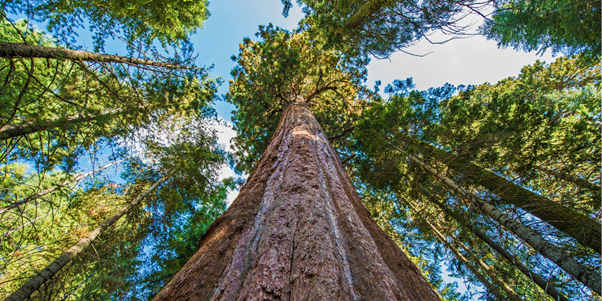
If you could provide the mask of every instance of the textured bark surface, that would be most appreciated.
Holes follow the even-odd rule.
[[[199,250],[153,300],[440,300],[416,267],[391,239],[374,223],[315,118],[304,103],[292,103],[284,111],[279,125],[260,161],[228,210],[215,221],[201,240]]]

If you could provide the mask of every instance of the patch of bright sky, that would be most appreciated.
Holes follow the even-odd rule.
[[[238,55],[239,45],[246,36],[256,41],[255,34],[258,30],[258,25],[266,25],[270,23],[288,30],[292,30],[297,27],[298,21],[304,16],[298,6],[292,9],[288,18],[282,16],[283,4],[278,0],[245,1],[233,0],[224,0],[222,1],[211,1],[209,7],[211,15],[205,22],[203,29],[199,29],[191,38],[198,56],[197,63],[201,65],[209,66],[213,65],[212,76],[221,76],[225,81],[218,91],[222,95],[228,91],[228,80],[232,79],[230,71],[236,64],[229,58],[233,55]],[[223,120],[228,124],[218,126],[219,131],[218,142],[226,146],[226,150],[231,150],[230,141],[236,134],[231,125],[231,111],[234,110],[234,106],[224,101],[217,101],[215,106],[219,118]],[[236,177],[235,172],[226,165],[220,171],[220,180],[227,177]],[[239,191],[229,191],[227,199],[228,206],[236,197]]]
[[[448,83],[455,85],[470,85],[481,84],[486,82],[494,84],[503,79],[512,76],[517,76],[523,66],[533,64],[536,60],[545,61],[549,63],[555,60],[549,52],[539,57],[535,52],[527,53],[510,49],[498,49],[496,42],[487,40],[481,36],[474,36],[469,38],[453,40],[443,44],[432,44],[427,41],[422,41],[404,50],[416,54],[429,54],[423,57],[418,57],[399,52],[392,54],[389,59],[377,60],[372,60],[368,68],[368,84],[371,88],[375,80],[382,80],[383,87],[397,79],[405,79],[412,76],[417,90],[425,90],[431,87],[438,87]],[[444,37],[439,36],[443,41]]]

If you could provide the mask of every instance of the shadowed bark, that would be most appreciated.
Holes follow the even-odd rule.
[[[292,102],[285,109],[277,129],[261,159],[229,209],[213,223],[201,240],[198,251],[153,300],[440,300],[417,268],[390,238],[374,223],[315,118],[304,102]]]

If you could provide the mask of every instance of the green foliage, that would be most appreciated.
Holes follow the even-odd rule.
[[[407,214],[412,210],[405,204],[398,200],[394,192],[386,189],[375,189],[373,185],[367,184],[360,191],[362,200],[371,214],[375,222],[387,233],[418,267],[433,289],[439,293],[443,300],[450,301],[470,300],[469,296],[457,292],[458,286],[456,283],[447,283],[442,279],[441,263],[445,258],[446,252],[445,247],[428,236],[429,231],[423,231],[414,224],[411,215]]]
[[[258,43],[246,38],[241,45],[238,57],[232,57],[239,63],[232,71],[234,80],[230,82],[230,89],[225,99],[236,106],[232,119],[238,134],[235,140],[238,171],[250,172],[261,155],[277,125],[281,113],[290,95],[302,95],[328,136],[336,135],[351,126],[367,103],[363,98],[369,96],[367,90],[360,85],[366,76],[365,61],[345,55],[338,51],[325,49],[320,41],[311,40],[307,32],[289,32],[270,25],[260,27],[257,36],[261,39]]]
[[[463,29],[456,24],[461,17],[462,8],[474,6],[479,6],[472,1],[424,1],[362,0],[344,1],[298,0],[299,5],[305,5],[303,10],[314,26],[310,28],[313,33],[326,39],[330,45],[349,47],[364,54],[369,54],[379,58],[386,58],[393,52],[410,46],[435,31],[441,31],[448,34],[457,34]],[[283,14],[286,16],[292,4],[292,0],[281,0],[285,5]]]
[[[97,182],[91,182],[85,187],[65,187],[59,191],[32,202],[14,211],[4,212],[0,224],[2,235],[0,247],[1,261],[3,272],[1,276],[3,284],[0,293],[1,298],[6,297],[36,273],[57,257],[123,204],[126,200],[119,186],[106,184],[100,177]],[[74,291],[90,274],[94,274],[96,281],[105,281],[117,277],[124,272],[125,267],[121,262],[136,255],[132,248],[119,247],[120,242],[131,240],[137,233],[137,225],[144,216],[128,221],[124,221],[105,233],[96,241],[92,249],[80,255],[74,263],[68,266],[55,278],[34,295],[32,299],[51,299],[62,296],[69,300],[86,293],[85,288],[73,295]],[[10,174],[4,173],[2,177],[13,181],[2,181],[1,190],[19,192],[13,195],[5,195],[2,205],[10,204],[34,193],[39,189],[45,189],[64,179],[64,174],[51,174],[39,179],[36,174],[29,176],[21,166],[12,167],[5,165],[4,170],[10,170]],[[114,257],[111,262],[97,261],[97,257],[106,258]]]
[[[527,178],[533,177],[532,188],[538,191],[551,191],[550,198],[559,198],[569,207],[578,206],[587,212],[595,212],[599,207],[599,198],[590,190],[581,188],[577,191],[569,186],[556,184],[558,192],[548,186],[551,182],[537,179],[540,172],[534,169],[539,166],[545,166],[566,174],[572,174],[591,182],[597,181],[597,173],[600,169],[600,110],[599,106],[600,84],[600,65],[585,65],[579,60],[560,58],[548,66],[540,62],[525,67],[517,78],[506,79],[495,85],[481,85],[443,102],[441,128],[428,140],[445,141],[446,146],[460,155],[471,159],[482,166],[490,166],[493,170],[501,172],[511,171]]]
[[[25,127],[25,131],[0,141],[0,192],[3,208],[71,178],[71,173],[82,166],[82,156],[87,153],[93,163],[99,157],[134,157],[125,166],[124,181],[113,182],[98,174],[88,182],[68,185],[27,204],[0,213],[0,258],[2,265],[0,297],[6,297],[98,225],[170,171],[171,178],[124,217],[96,238],[89,247],[32,295],[33,300],[102,300],[122,298],[138,287],[154,292],[189,259],[195,250],[195,244],[213,220],[225,210],[226,191],[234,185],[233,179],[217,182],[217,172],[225,162],[225,152],[218,146],[214,126],[215,111],[211,107],[221,80],[209,78],[207,68],[173,69],[149,66],[133,66],[111,63],[86,63],[79,61],[12,57],[0,59],[0,131],[12,127]],[[172,46],[175,51],[173,57],[161,61],[191,65],[193,51],[187,39],[209,15],[206,1],[149,1],[137,3],[118,1],[12,1],[3,7],[6,13],[24,14],[38,22],[47,22],[54,39],[22,20],[11,23],[4,14],[0,27],[0,41],[59,48],[74,40],[78,27],[89,26],[94,35],[95,50],[102,50],[107,38],[124,37],[131,53],[155,49],[158,41],[165,47]],[[155,263],[164,270],[146,276],[141,284],[129,281],[146,265],[141,256],[152,237],[157,238]],[[144,150],[145,164],[133,155],[140,149]]]
[[[109,299],[130,294],[139,289],[147,293],[157,291],[168,277],[176,273],[196,250],[196,244],[209,225],[224,211],[227,190],[234,188],[234,181],[229,178],[218,184],[216,171],[225,163],[225,153],[218,145],[208,117],[204,115],[192,117],[179,116],[176,121],[158,125],[159,131],[168,131],[174,135],[163,139],[143,139],[147,149],[147,165],[135,157],[126,163],[123,177],[127,184],[122,185],[104,181],[95,181],[83,186],[79,185],[74,193],[66,188],[46,196],[38,202],[31,202],[17,210],[5,212],[0,226],[3,236],[1,252],[6,273],[2,273],[4,296],[12,292],[114,212],[145,190],[168,170],[174,170],[170,178],[153,194],[100,236],[59,274],[34,294],[33,299]],[[35,184],[41,173],[28,176],[23,165],[5,165],[0,190],[5,192],[5,206],[62,181],[63,174],[47,175],[40,184]],[[153,267],[160,269],[139,277],[137,272]],[[144,256],[152,245],[154,252],[150,254],[152,262],[145,261]],[[27,270],[19,269],[27,265]]]
[[[10,161],[25,159],[35,162],[36,168],[44,171],[51,170],[58,165],[68,171],[73,168],[79,156],[86,152],[94,154],[101,145],[109,144],[117,148],[116,141],[126,138],[141,129],[156,121],[181,112],[185,115],[210,114],[207,107],[214,99],[220,80],[210,79],[206,69],[174,70],[166,72],[156,72],[152,69],[140,69],[118,65],[89,64],[76,61],[10,58],[2,58],[0,63],[4,68],[0,70],[0,77],[3,82],[0,95],[0,126],[30,124],[39,127],[35,132],[0,141],[0,161]],[[55,46],[49,37],[36,30],[28,29],[26,21],[19,21],[14,24],[3,20],[0,33],[2,40],[17,41],[22,35],[27,37],[30,43],[43,43],[48,46]]]
[[[497,41],[499,46],[531,51],[536,50],[541,54],[550,48],[553,54],[562,53],[569,55],[583,53],[591,57],[599,57],[602,50],[600,45],[600,37],[602,33],[601,12],[601,2],[594,0],[589,1],[569,0],[537,0],[523,1],[505,0],[499,1],[498,6],[492,18],[482,26],[481,31],[490,39]]]
[[[34,123],[35,131],[0,141],[2,207],[12,204],[72,177],[71,173],[81,167],[83,154],[88,153],[93,162],[99,157],[131,156],[142,147],[151,166],[133,161],[128,163],[123,185],[97,177],[94,182],[61,188],[37,200],[2,213],[0,256],[3,266],[1,295],[5,297],[56,258],[109,216],[141,193],[169,170],[175,170],[169,181],[121,220],[105,231],[58,274],[32,295],[33,299],[97,300],[112,299],[133,289],[133,284],[128,281],[143,263],[139,259],[139,253],[146,239],[164,227],[176,225],[188,215],[193,216],[185,226],[200,229],[185,235],[190,241],[185,245],[176,245],[173,237],[166,238],[179,254],[176,265],[167,263],[173,273],[190,256],[193,242],[224,209],[225,189],[232,185],[216,183],[217,172],[225,161],[225,152],[218,147],[212,120],[216,112],[210,107],[222,80],[209,78],[207,69],[166,70],[74,61],[12,58],[1,60],[2,89],[0,95],[0,127]],[[29,26],[24,20],[13,23],[2,21],[2,40],[18,42],[25,36],[28,43],[56,47],[55,40]],[[183,49],[182,57],[190,57],[191,49]]]
[[[152,235],[147,236],[144,241],[145,249],[140,252],[138,257],[141,261],[136,274],[130,275],[128,281],[135,289],[128,293],[129,299],[144,300],[155,295],[172,276],[176,274],[191,257],[196,253],[200,239],[212,223],[226,208],[225,202],[227,191],[234,188],[234,181],[226,178],[222,183],[198,196],[196,199],[189,196],[181,196],[180,187],[177,192],[172,189],[164,189],[161,193],[162,199],[168,200],[174,197],[180,197],[179,203],[187,204],[190,208],[182,208],[169,214],[166,207],[164,217],[158,218],[151,225]]]
[[[210,15],[207,9],[208,1],[204,0],[198,1],[183,0],[173,1],[158,0],[148,1],[124,1],[102,0],[75,1],[61,0],[46,1],[42,0],[30,1],[17,0],[8,2],[3,9],[14,14],[24,14],[38,22],[48,22],[48,30],[53,33],[63,44],[74,40],[75,30],[89,24],[90,31],[94,34],[95,47],[96,51],[102,51],[106,38],[113,38],[121,33],[129,43],[142,42],[144,46],[150,46],[155,39],[159,40],[163,45],[174,44],[187,40],[187,36],[197,30]]]
[[[478,175],[461,173],[446,166],[444,160],[431,154],[425,143],[471,161],[506,178],[519,185],[599,221],[599,191],[577,181],[571,182],[535,168],[540,165],[599,186],[600,154],[600,70],[599,65],[585,64],[583,60],[560,58],[555,62],[548,65],[538,62],[531,66],[525,66],[518,77],[505,79],[494,85],[486,84],[468,88],[447,86],[422,92],[412,91],[412,81],[397,81],[384,90],[392,95],[387,102],[364,111],[362,120],[356,125],[354,150],[358,157],[356,171],[363,185],[391,196],[393,204],[380,210],[390,211],[397,206],[400,213],[395,215],[389,213],[385,221],[393,225],[402,220],[394,229],[404,238],[411,255],[438,262],[436,258],[419,252],[432,252],[432,247],[423,243],[440,240],[430,236],[432,230],[420,221],[426,219],[438,227],[450,241],[461,241],[469,246],[472,258],[478,258],[496,269],[479,271],[491,281],[502,279],[519,295],[531,300],[539,300],[543,292],[492,249],[474,236],[471,229],[479,230],[528,265],[534,272],[544,276],[566,296],[576,300],[596,299],[580,283],[573,280],[555,265],[523,244],[513,235],[474,211],[467,202],[439,183],[430,175],[407,159],[406,155],[396,150],[392,144],[417,157],[518,220],[544,234],[580,261],[594,269],[600,266],[599,256],[526,212],[498,201],[496,193],[471,184],[470,178]],[[453,274],[478,283],[464,265],[452,257],[451,264]],[[440,202],[462,215],[469,221],[470,225],[463,225],[441,211],[435,202]]]
[[[144,139],[148,157],[146,163],[136,160],[130,161],[122,176],[130,181],[147,177],[155,181],[165,170],[174,170],[173,174],[157,193],[156,198],[150,201],[144,211],[151,214],[149,222],[139,225],[147,235],[137,243],[142,247],[137,252],[136,261],[131,264],[131,272],[124,277],[127,283],[124,287],[111,293],[133,299],[145,300],[157,293],[167,280],[176,273],[196,251],[198,242],[209,226],[226,208],[225,200],[228,189],[234,189],[234,181],[230,178],[217,183],[217,172],[225,162],[225,152],[218,146],[212,119],[202,116],[176,116],[152,131]]]

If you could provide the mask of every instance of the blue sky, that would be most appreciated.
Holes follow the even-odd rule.
[[[199,55],[197,62],[204,65],[214,65],[213,76],[222,76],[227,81],[220,89],[220,94],[224,94],[228,91],[227,80],[231,80],[230,71],[236,64],[229,57],[238,54],[239,46],[245,36],[254,39],[259,25],[266,25],[270,23],[285,29],[291,30],[295,28],[302,15],[301,11],[298,6],[292,9],[288,18],[282,17],[283,4],[278,0],[241,1],[235,0],[210,1],[209,9],[212,14],[205,23],[204,28],[199,30],[191,38]],[[230,117],[233,106],[224,102],[218,102],[216,106],[219,116],[225,120],[230,121]]]
[[[383,87],[395,79],[405,79],[412,76],[418,90],[441,86],[448,82],[455,85],[480,84],[486,82],[494,83],[506,77],[517,75],[522,67],[538,59],[550,62],[554,59],[549,54],[540,57],[533,53],[518,52],[511,49],[498,49],[494,41],[488,41],[482,37],[476,36],[466,39],[455,40],[439,45],[434,45],[425,41],[408,48],[409,52],[420,54],[431,53],[424,57],[416,57],[399,52],[392,55],[389,59],[379,60],[373,59],[368,67],[368,86],[372,87],[375,80],[381,80]],[[211,75],[224,77],[225,83],[220,87],[219,94],[225,94],[228,89],[227,81],[231,79],[230,70],[236,65],[229,57],[238,54],[240,44],[245,36],[254,39],[259,26],[271,23],[284,29],[293,30],[303,15],[300,8],[295,5],[286,19],[282,15],[282,5],[280,0],[258,0],[252,1],[234,0],[211,1],[209,8],[211,15],[205,23],[204,28],[200,29],[190,38],[199,54],[197,63],[208,66],[215,65]],[[218,101],[215,106],[220,118],[230,123],[233,106],[223,101]],[[236,133],[227,128],[221,128],[220,143],[227,144]],[[221,171],[223,177],[234,176],[234,172],[226,168]],[[446,37],[433,35],[431,41],[445,41]],[[478,24],[482,21],[478,18],[468,18],[466,22]],[[232,201],[236,195],[236,191],[227,198]]]

